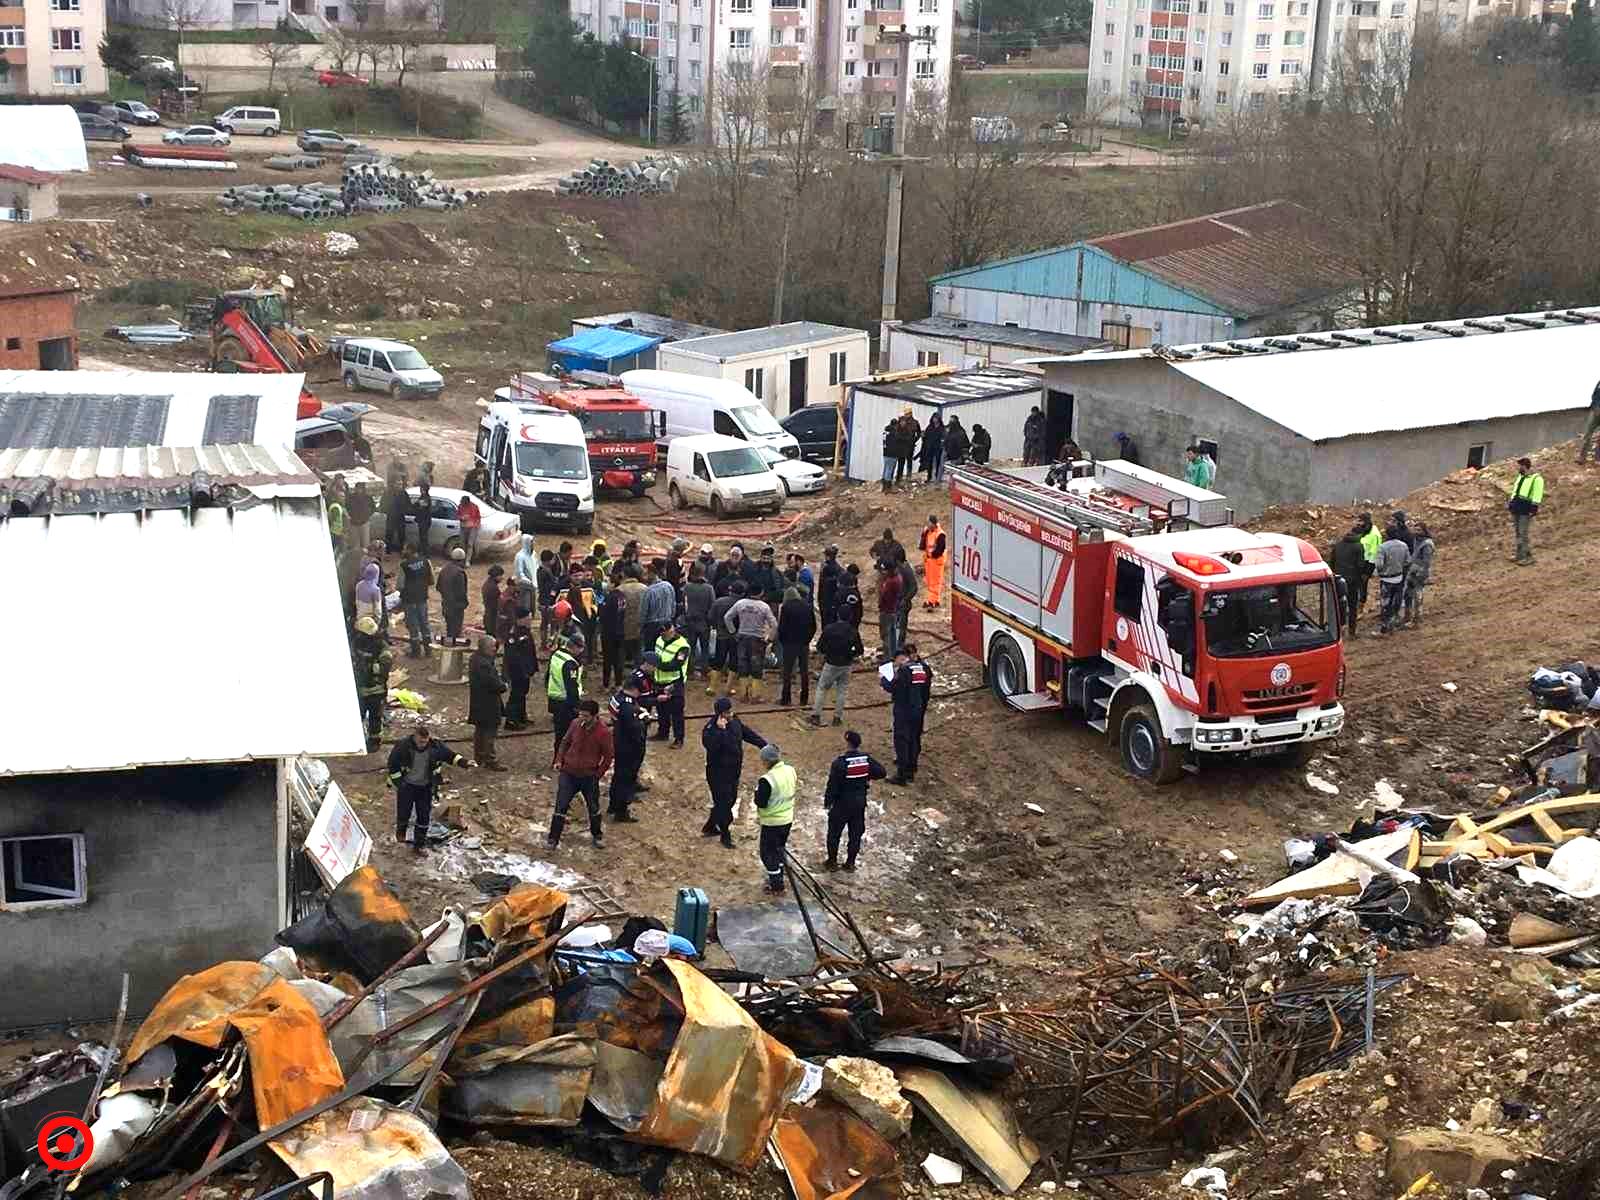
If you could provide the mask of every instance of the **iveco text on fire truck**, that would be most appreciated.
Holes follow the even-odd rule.
[[[588,371],[576,371],[563,378],[537,372],[523,372],[514,377],[506,399],[550,405],[575,415],[584,431],[594,487],[629,491],[638,498],[656,481],[657,439],[664,436],[665,416],[622,388],[616,377]]]
[[[1208,754],[1283,755],[1340,732],[1344,721],[1340,597],[1330,570],[1310,543],[1287,535],[1253,533],[1231,526],[1225,498],[1132,463],[1116,461],[1076,464],[1077,476],[1058,481],[1050,468],[953,468],[952,628],[960,647],[983,663],[995,695],[1019,710],[1071,709],[1118,743],[1128,770],[1164,784]]]

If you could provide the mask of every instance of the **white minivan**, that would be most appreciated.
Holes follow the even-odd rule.
[[[487,406],[477,432],[475,459],[490,472],[489,501],[497,506],[520,517],[523,530],[530,531],[539,523],[570,527],[584,533],[592,532],[595,508],[587,445],[583,429],[575,416],[550,406],[508,400],[509,389],[498,389],[495,402]]]
[[[266,136],[274,136],[280,132],[283,126],[279,109],[250,106],[236,106],[228,109],[213,119],[213,126],[231,134],[256,134]]]
[[[696,434],[675,438],[668,444],[667,461],[668,494],[675,508],[694,506],[708,507],[715,516],[764,509],[775,513],[783,509],[784,486],[758,449],[745,440],[716,434]]]
[[[438,398],[444,387],[443,377],[430,366],[420,352],[407,343],[375,338],[349,338],[339,344],[340,369],[345,388],[350,391],[371,390],[386,392],[396,399],[413,398]]]
[[[640,369],[621,373],[622,387],[665,415],[667,442],[682,435],[715,434],[769,447],[788,458],[799,458],[798,439],[783,429],[762,402],[741,385],[729,380],[651,369]]]

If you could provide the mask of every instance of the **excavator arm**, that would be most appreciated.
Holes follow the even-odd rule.
[[[279,349],[240,305],[224,304],[212,324],[213,370],[253,373],[291,373],[295,370]],[[309,390],[302,387],[297,410],[298,419],[316,415],[322,407],[321,401]]]

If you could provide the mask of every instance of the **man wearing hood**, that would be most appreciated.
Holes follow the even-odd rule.
[[[1359,527],[1352,526],[1342,539],[1333,545],[1329,558],[1331,567],[1336,578],[1343,581],[1345,590],[1344,613],[1350,638],[1357,637],[1357,619],[1359,611],[1360,590],[1364,583],[1367,565]]]
[[[992,438],[989,432],[982,424],[974,423],[971,439],[971,452],[973,462],[980,465],[987,464],[990,458],[992,447]]]
[[[480,766],[491,771],[507,770],[498,762],[495,743],[503,711],[502,702],[508,687],[495,666],[495,638],[484,636],[479,639],[476,650],[468,662],[469,704],[468,723],[474,728],[474,757]]]
[[[823,629],[838,619],[839,608],[841,600],[841,586],[844,569],[838,560],[839,548],[836,544],[831,544],[824,550],[824,560],[821,566],[817,600]]]
[[[366,727],[368,752],[376,750],[380,744],[381,726],[393,656],[380,634],[378,624],[369,616],[362,616],[355,622],[355,634],[352,645],[352,661],[360,711]]]
[[[945,429],[945,460],[953,465],[963,463],[967,458],[970,447],[970,439],[958,416],[952,415]]]

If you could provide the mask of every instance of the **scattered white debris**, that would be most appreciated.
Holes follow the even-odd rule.
[[[1391,811],[1402,807],[1404,800],[1403,796],[1393,787],[1387,779],[1379,779],[1375,785],[1371,797],[1371,801],[1376,811]]]
[[[1218,857],[1226,863],[1232,864],[1238,862],[1238,857],[1236,853],[1226,848],[1218,850]]]
[[[1318,775],[1308,772],[1305,777],[1306,784],[1313,790],[1326,795],[1335,796],[1340,795],[1340,790],[1337,785]]]
[[[1441,685],[1443,690],[1449,693],[1454,693],[1458,690],[1458,686],[1453,682],[1446,682]]]
[[[963,1173],[962,1165],[930,1152],[921,1164],[923,1172],[935,1186],[943,1186],[962,1183]]]
[[[1487,932],[1476,920],[1465,916],[1457,916],[1450,922],[1449,943],[1477,947],[1487,946]]]
[[[938,830],[947,822],[948,818],[944,813],[935,808],[929,807],[916,810],[915,815],[925,823],[930,829]]]
[[[337,257],[341,257],[354,253],[359,247],[359,242],[353,235],[340,231],[330,231],[324,234],[323,242],[325,251],[329,254]]]
[[[1214,1197],[1227,1197],[1227,1177],[1221,1169],[1212,1167],[1201,1167],[1190,1170],[1180,1180],[1181,1186],[1197,1190],[1202,1190]]]
[[[1042,816],[1045,812],[1044,808],[1035,803],[1028,802],[1024,804],[1026,810]]]

